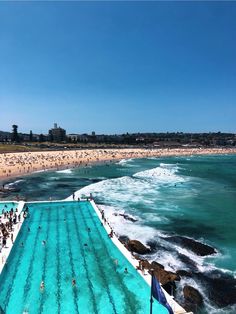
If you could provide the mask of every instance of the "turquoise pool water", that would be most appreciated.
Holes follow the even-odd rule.
[[[94,210],[89,202],[65,202],[49,203],[34,203],[28,204],[30,216],[25,221],[20,231],[0,278],[0,305],[7,314],[30,313],[108,313],[133,313],[149,313],[150,288],[129,262],[109,239]],[[155,301],[153,312],[163,314],[168,312],[165,308]],[[45,286],[44,290],[40,291],[40,284],[43,279]],[[72,287],[72,279],[76,279],[76,285]],[[123,273],[126,266],[129,273]],[[46,241],[45,246],[41,241]],[[118,260],[118,266],[114,261]]]

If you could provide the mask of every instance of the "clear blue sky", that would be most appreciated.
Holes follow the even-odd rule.
[[[11,130],[11,124],[17,124],[22,132],[46,133],[55,121],[69,133],[81,133],[94,131],[102,133],[181,131],[185,132],[212,131],[223,131],[236,132],[236,2],[185,2],[33,2],[0,2],[0,130]]]

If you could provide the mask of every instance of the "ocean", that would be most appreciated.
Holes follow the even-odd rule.
[[[143,243],[152,247],[152,252],[144,258],[157,261],[170,271],[185,270],[186,274],[177,285],[176,298],[181,302],[183,301],[182,290],[185,285],[190,285],[196,288],[204,297],[204,310],[195,310],[200,313],[236,313],[236,231],[236,155],[222,155],[220,156],[194,156],[136,159],[122,160],[116,163],[103,164],[57,171],[39,172],[21,178],[13,179],[7,182],[22,189],[18,193],[29,201],[34,200],[64,199],[77,190],[80,196],[88,196],[91,192],[96,203],[103,208],[116,233],[130,238],[139,240]],[[194,239],[215,248],[216,254],[203,257],[196,254],[177,240],[179,236]]]

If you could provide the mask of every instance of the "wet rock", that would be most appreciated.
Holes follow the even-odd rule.
[[[165,290],[166,292],[173,296],[175,296],[176,286],[176,285],[175,281],[171,281],[173,282],[169,282],[165,284],[162,284],[162,286]]]
[[[220,308],[235,304],[236,304],[236,280],[232,275],[223,273],[223,272],[216,270],[209,273],[202,274],[202,273],[195,274],[198,279],[202,282],[206,288],[208,298]]]
[[[169,283],[176,281],[180,281],[180,276],[177,274],[173,272],[165,270],[163,265],[160,264],[156,262],[152,262],[151,264],[151,268],[154,270],[154,274],[159,281],[160,281],[162,285],[166,285]]]
[[[146,260],[141,260],[142,264],[142,267],[147,270],[153,269],[152,268],[152,267],[150,263]]]
[[[197,265],[192,259],[187,256],[183,254],[178,252],[178,256],[179,260],[183,263],[186,264],[187,268],[192,272],[197,272],[198,270]]]
[[[164,269],[164,266],[161,264],[155,261],[154,260],[151,264],[152,268],[155,269],[160,269],[158,268]]]
[[[187,285],[183,288],[183,292],[185,300],[184,308],[188,311],[196,311],[198,308],[203,306],[203,298],[199,291],[193,287],[188,285]]]
[[[217,251],[212,247],[208,245],[202,243],[193,239],[181,236],[173,236],[165,238],[166,241],[177,244],[185,248],[190,250],[196,254],[200,256],[212,255],[213,254],[217,253]]]
[[[147,242],[147,244],[150,248],[152,253],[154,253],[161,250],[161,251],[165,252],[169,252],[173,251],[171,250],[165,246],[164,246],[160,244],[156,241],[155,240],[151,240]]]
[[[119,214],[119,216],[121,216],[125,219],[132,222],[137,222],[137,219],[133,218],[133,217],[126,214]]]
[[[126,236],[124,235],[120,235],[122,236],[119,236],[118,240],[123,244],[127,244],[129,240],[130,239]]]
[[[192,273],[189,272],[185,270],[177,270],[176,273],[177,274],[181,277],[192,277]]]
[[[149,248],[148,248],[139,241],[137,240],[129,240],[127,244],[127,247],[129,251],[137,253],[143,255],[143,254],[147,254],[151,252]]]

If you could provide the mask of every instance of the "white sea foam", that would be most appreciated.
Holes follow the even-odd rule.
[[[133,175],[133,176],[138,178],[151,179],[156,181],[154,182],[165,183],[173,183],[182,182],[186,181],[186,179],[176,174],[178,170],[178,166],[174,165],[169,165],[161,164],[160,167],[157,167],[152,169],[139,172]]]
[[[22,179],[18,179],[20,180],[17,180],[11,183],[7,184],[9,186],[15,185],[26,180]]]
[[[55,171],[58,173],[71,174],[72,172],[72,170],[70,169],[67,169],[63,170]]]
[[[87,196],[91,193],[102,201],[107,201],[112,203],[112,204],[121,202],[123,203],[127,202],[132,203],[143,202],[144,195],[147,193],[151,194],[153,186],[148,182],[138,180],[130,177],[125,176],[118,178],[105,180],[100,182],[89,185],[81,189],[75,193],[76,198],[77,197]]]
[[[51,169],[40,169],[42,170],[37,170],[31,173],[39,173],[44,172],[49,170]]]
[[[105,216],[114,230],[118,235],[125,235],[129,237],[131,239],[135,239],[141,241],[142,243],[146,243],[151,239],[153,239],[162,234],[159,232],[154,228],[142,225],[139,222],[139,218],[133,215],[131,215],[132,217],[137,219],[137,222],[131,222],[118,214],[122,214],[126,213],[124,210],[117,207],[104,205],[99,205],[99,208],[103,209],[105,214]],[[130,216],[129,212],[128,215]]]
[[[123,165],[131,161],[133,161],[133,159],[131,158],[129,159],[121,159],[121,160],[116,163],[122,165]]]

